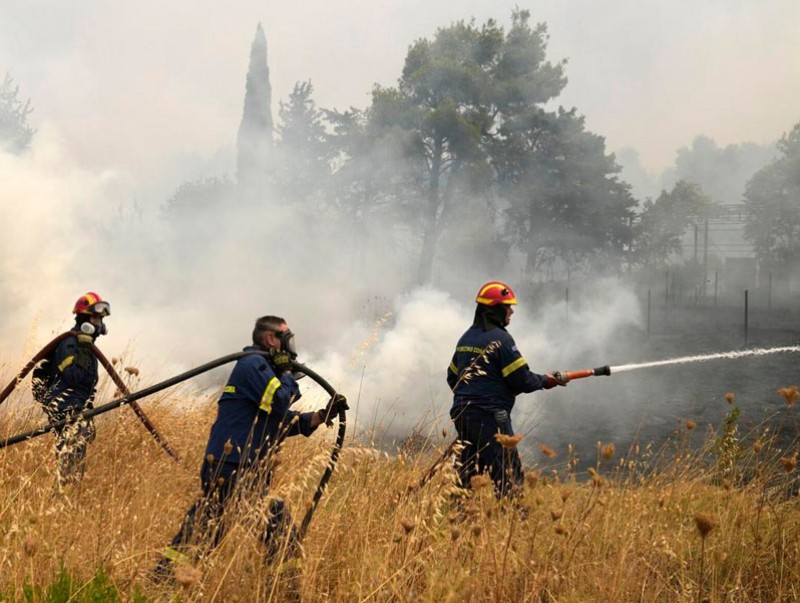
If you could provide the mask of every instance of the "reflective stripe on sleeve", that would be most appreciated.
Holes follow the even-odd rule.
[[[275,393],[282,383],[274,376],[269,382],[265,390],[261,400],[260,409],[268,413],[271,411],[273,398]]]
[[[164,551],[164,556],[171,561],[175,562],[188,561],[189,557],[185,554],[171,547],[167,547]]]
[[[232,385],[227,385],[226,387],[225,385],[223,392],[232,394],[236,393],[236,387]]]
[[[73,364],[75,358],[74,354],[73,356],[69,356],[66,358],[64,360],[58,367],[59,372],[62,372],[67,368]]]
[[[449,370],[453,372],[456,376],[458,373],[457,368],[455,364],[452,361],[449,366]]]
[[[503,377],[506,377],[521,367],[527,364],[526,360],[522,357],[519,358],[502,369],[502,373]]]

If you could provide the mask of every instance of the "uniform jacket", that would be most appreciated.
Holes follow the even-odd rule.
[[[492,412],[503,410],[510,412],[513,407],[516,395],[545,388],[547,378],[530,370],[527,362],[519,352],[511,335],[502,326],[486,330],[479,326],[473,326],[464,333],[458,342],[451,362],[447,372],[447,381],[454,394],[454,399],[451,416],[466,405]]]
[[[78,344],[77,335],[80,329],[76,326],[71,330],[76,333],[76,337],[68,337],[59,343],[51,357],[51,361],[57,370],[58,376],[49,394],[50,405],[57,405],[59,411],[82,411],[93,398],[98,378],[98,361],[88,346]]]
[[[270,447],[285,437],[300,434],[308,436],[314,431],[310,424],[312,412],[302,413],[290,410],[291,403],[301,397],[296,380],[288,373],[277,374],[269,359],[253,353],[238,360],[218,401],[218,413],[211,430],[206,450],[206,456],[211,455],[215,461],[247,464],[263,457]],[[248,346],[243,351],[264,350],[260,347]],[[226,442],[230,442],[229,452],[224,451]]]

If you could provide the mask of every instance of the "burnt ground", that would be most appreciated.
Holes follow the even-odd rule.
[[[614,442],[620,452],[635,444],[652,444],[656,449],[677,439],[698,445],[707,440],[709,430],[720,429],[727,414],[736,406],[742,411],[739,423],[741,436],[752,437],[767,427],[778,433],[781,448],[795,450],[800,432],[800,401],[791,409],[775,390],[800,383],[800,353],[793,352],[735,359],[726,359],[643,369],[576,381],[556,392],[518,398],[514,414],[516,432],[527,434],[523,456],[529,461],[548,462],[537,450],[537,443],[544,442],[561,453],[556,461],[564,461],[566,446],[573,443],[583,467],[594,464],[596,457],[596,441]],[[644,328],[618,334],[618,343],[601,358],[587,356],[583,365],[569,368],[585,368],[722,352],[747,348],[767,348],[800,344],[800,311],[781,310],[753,312],[748,316],[747,341],[745,346],[744,314],[741,308],[685,307],[653,312],[649,336]],[[693,420],[697,426],[690,434],[686,428],[686,420]],[[725,401],[728,392],[735,394],[733,405]]]

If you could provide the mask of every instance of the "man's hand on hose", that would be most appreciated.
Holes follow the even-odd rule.
[[[329,401],[327,405],[324,409],[319,409],[317,412],[321,420],[326,423],[327,426],[332,426],[334,417],[338,417],[341,411],[350,410],[345,396],[337,393]]]
[[[545,389],[550,389],[557,386],[566,386],[569,381],[569,378],[566,372],[562,371],[556,371],[548,373],[544,375],[546,380]]]
[[[271,353],[271,360],[276,369],[280,374],[292,370],[292,366],[291,355],[287,352],[276,350]]]

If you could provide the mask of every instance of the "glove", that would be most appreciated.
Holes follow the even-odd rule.
[[[558,386],[566,386],[569,381],[569,378],[566,372],[560,371],[555,371],[544,375],[546,380],[545,389],[549,389]]]
[[[340,412],[350,410],[345,396],[337,393],[329,401],[326,407],[317,411],[322,421],[326,423],[329,427],[333,425],[333,418],[339,416]]]
[[[275,350],[271,355],[271,359],[274,366],[279,373],[283,373],[292,370],[292,366],[291,355],[287,352]]]

